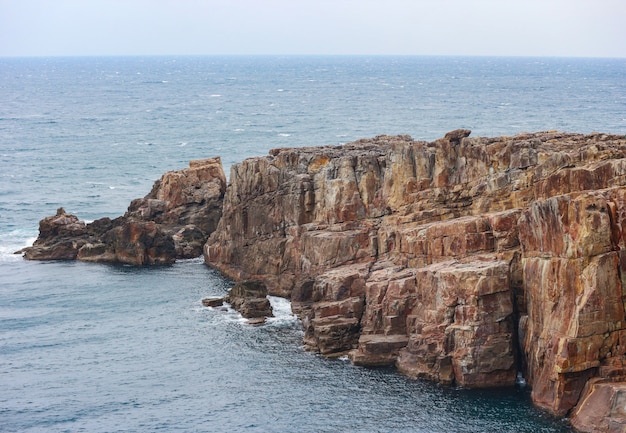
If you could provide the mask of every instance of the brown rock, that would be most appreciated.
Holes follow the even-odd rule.
[[[570,417],[571,424],[579,431],[587,433],[622,433],[626,431],[626,382],[607,382],[601,379],[591,379],[587,383],[579,404]]]
[[[145,198],[132,200],[125,218],[151,221],[164,225],[185,226],[194,226],[206,236],[214,231],[221,216],[222,199],[226,188],[226,181],[219,157],[200,160],[191,161],[188,169],[166,172],[154,185],[151,192]]]
[[[249,319],[258,318],[273,317],[272,307],[267,296],[267,289],[264,283],[258,280],[248,280],[236,284],[229,292],[223,300],[228,303],[245,318]]]
[[[409,340],[407,347],[401,350],[397,365],[400,370],[413,377],[424,377],[444,383],[454,382],[467,387],[489,387],[512,385],[516,375],[513,341],[513,307],[508,278],[509,267],[507,263],[500,261],[486,261],[467,263],[443,262],[420,269],[416,274],[413,304],[406,312]]]
[[[433,142],[415,141],[407,136],[380,136],[338,146],[273,149],[267,157],[252,158],[232,166],[228,189],[215,161],[192,163],[187,171],[164,176],[146,197],[132,203],[123,219],[97,221],[81,229],[76,220],[59,215],[44,224],[41,247],[58,244],[59,256],[78,254],[82,260],[123,260],[140,263],[159,263],[171,256],[193,255],[201,238],[218,225],[204,246],[205,262],[237,281],[258,281],[230,291],[229,299],[250,318],[267,316],[267,293],[291,297],[293,310],[303,320],[305,347],[328,356],[347,354],[358,365],[393,365],[410,376],[469,387],[513,386],[518,367],[531,386],[534,403],[557,415],[577,414],[581,427],[597,423],[600,432],[621,428],[619,383],[626,383],[626,136],[569,134],[552,131],[493,138],[469,137],[470,130],[456,130]],[[588,414],[598,405],[608,409],[593,420]],[[222,219],[214,213],[224,193]]]
[[[533,389],[533,399],[540,405],[559,415],[564,415],[575,406],[588,379],[597,375],[600,366],[614,356],[625,353],[612,334],[623,330],[625,316],[619,257],[615,248],[610,207],[602,193],[581,193],[561,196],[537,202],[524,212],[520,220],[520,235],[524,253],[522,261],[528,315],[525,324],[523,347],[528,355],[529,373],[526,378]]]
[[[462,139],[467,137],[471,134],[471,130],[463,129],[459,129],[452,131],[445,134],[444,139],[445,139],[453,143],[460,143]]]
[[[148,265],[172,263],[178,258],[190,258],[199,256],[210,233],[214,230],[221,215],[221,208],[226,182],[219,157],[191,162],[188,169],[169,172],[156,182],[151,192],[145,198],[133,200],[124,216],[115,219],[103,218],[87,224],[68,214],[61,208],[54,217],[45,218],[40,224],[40,234],[33,246],[22,250],[25,258],[36,260],[61,259],[76,259],[84,261]]]
[[[220,297],[208,297],[210,298],[206,298],[202,299],[202,304],[207,307],[213,307],[213,308],[222,306],[224,302],[224,298]]]
[[[59,208],[54,216],[47,217],[40,221],[39,228],[39,237],[34,243],[32,247],[25,248],[21,251],[26,259],[33,260],[72,260],[76,258],[80,247],[87,242],[88,236],[85,223],[73,215],[67,214],[63,208]]]
[[[305,346],[329,356],[346,353],[359,365],[397,365],[400,370],[412,376],[470,387],[513,386],[518,365],[533,388],[532,397],[539,406],[562,416],[575,407],[589,378],[598,377],[617,382],[626,380],[626,321],[624,315],[626,260],[626,144],[625,136],[568,134],[553,131],[494,138],[471,137],[468,130],[457,130],[432,143],[416,141],[406,136],[381,136],[340,146],[273,150],[268,157],[253,158],[233,166],[221,221],[204,247],[205,261],[235,279],[262,279],[271,293],[292,297],[292,308],[303,320]]]

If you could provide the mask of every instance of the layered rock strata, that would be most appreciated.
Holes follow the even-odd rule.
[[[221,216],[222,201],[226,187],[226,180],[219,157],[190,162],[189,168],[164,174],[154,185],[151,192],[143,198],[132,201],[125,215],[114,219],[102,218],[87,224],[60,208],[56,215],[45,218],[40,222],[39,236],[32,246],[21,251],[26,259],[37,260],[77,259],[82,261],[120,263],[139,265],[172,263],[177,258],[199,257],[202,253],[202,247],[215,228]]]
[[[232,167],[221,220],[203,249],[206,262],[235,280],[256,279],[264,281],[272,294],[291,297],[293,310],[303,319],[306,347],[328,356],[347,354],[359,365],[393,365],[410,376],[470,387],[513,386],[519,369],[532,387],[533,401],[556,415],[566,415],[579,401],[588,402],[599,392],[620,402],[625,379],[626,323],[624,316],[626,256],[626,137],[546,132],[494,138],[469,138],[470,130],[457,130],[434,142],[415,141],[407,136],[381,136],[340,146],[272,150],[268,156],[249,159]],[[591,380],[601,380],[602,386],[584,386]],[[609,414],[605,425],[617,422]]]

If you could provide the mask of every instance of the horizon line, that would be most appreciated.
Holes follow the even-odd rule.
[[[328,54],[320,53],[306,53],[302,54],[294,53],[224,53],[202,54],[168,54],[163,54],[28,54],[10,55],[0,54],[0,58],[5,59],[32,58],[119,58],[124,57],[128,58],[137,57],[247,57],[429,57],[452,58],[548,58],[575,59],[613,59],[618,60],[622,59],[626,60],[626,56],[600,56],[578,55],[544,55],[510,54],[401,54],[387,53],[361,54],[339,53]]]

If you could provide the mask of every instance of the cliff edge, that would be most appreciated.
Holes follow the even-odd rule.
[[[513,386],[519,370],[531,386],[534,403],[560,417],[571,412],[573,425],[582,431],[624,431],[626,416],[620,405],[626,393],[626,325],[624,308],[626,257],[626,137],[611,135],[544,132],[494,138],[470,138],[468,130],[456,130],[433,142],[416,141],[407,136],[381,136],[338,146],[274,149],[268,156],[249,159],[232,167],[221,220],[204,247],[205,262],[235,280],[262,280],[272,294],[291,297],[293,309],[304,322],[306,347],[328,356],[348,355],[358,365],[395,365],[406,375],[469,387]],[[597,415],[597,407],[605,407],[604,415]]]

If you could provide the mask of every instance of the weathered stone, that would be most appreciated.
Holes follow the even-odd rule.
[[[87,242],[88,236],[85,223],[73,215],[67,214],[63,208],[59,208],[54,216],[47,217],[40,221],[39,226],[39,236],[32,247],[25,248],[17,253],[24,253],[25,258],[31,260],[72,260],[76,258],[78,254],[78,250]]]
[[[350,359],[355,365],[370,366],[385,366],[395,364],[397,358],[400,350],[407,346],[409,338],[404,334],[389,335],[379,334],[361,334],[358,341],[358,348],[350,352]]]
[[[194,258],[202,255],[203,247],[207,239],[207,233],[203,232],[197,225],[190,224],[181,228],[171,236],[174,243],[177,258],[187,259],[188,258]]]
[[[456,130],[433,142],[415,141],[407,136],[380,136],[338,146],[273,149],[267,157],[252,158],[232,166],[228,189],[217,160],[190,164],[189,172],[163,176],[147,197],[133,202],[124,218],[99,220],[85,226],[59,215],[44,224],[44,233],[38,244],[43,252],[50,247],[60,256],[91,260],[157,263],[173,256],[192,256],[204,234],[216,229],[204,246],[205,262],[237,281],[258,280],[265,284],[269,293],[291,298],[293,311],[303,320],[305,347],[328,356],[348,355],[356,365],[394,365],[408,375],[468,387],[513,386],[518,367],[531,386],[534,403],[555,414],[588,413],[586,406],[597,395],[613,395],[597,401],[620,401],[618,386],[626,377],[626,136],[567,134],[553,131],[494,138],[470,137],[470,130]],[[268,293],[242,296],[241,309],[264,310]],[[621,428],[621,414],[612,409],[595,420],[609,431]],[[224,193],[222,218],[215,212]],[[601,380],[609,388],[590,389]],[[580,415],[580,426],[591,424]]]
[[[172,264],[177,258],[192,258],[201,255],[204,244],[220,218],[222,201],[226,186],[226,182],[219,157],[191,162],[189,168],[167,173],[155,183],[152,190],[146,197],[132,201],[126,214],[113,220],[104,217],[86,225],[74,215],[68,215],[61,207],[55,216],[46,218],[40,222],[40,234],[33,246],[22,250],[25,258],[35,260],[64,259],[75,259],[92,262],[122,263],[136,265]]]
[[[132,200],[125,218],[156,222],[166,226],[171,225],[179,227],[188,226],[194,226],[206,236],[214,231],[221,216],[222,199],[226,188],[226,181],[219,157],[191,161],[188,168],[181,170],[167,172],[155,183],[151,191],[145,198]]]
[[[268,157],[253,158],[233,166],[224,204],[223,217],[204,248],[206,262],[235,279],[257,278],[266,282],[270,293],[291,296],[293,309],[303,321],[305,347],[330,356],[346,353],[358,365],[395,365],[407,375],[470,387],[514,386],[518,366],[533,388],[532,396],[537,405],[561,416],[574,408],[588,379],[596,377],[626,382],[626,321],[624,317],[626,259],[626,140],[625,136],[567,134],[553,131],[494,138],[470,138],[467,130],[456,130],[431,143],[416,141],[407,136],[381,136],[340,146],[273,150]]]
[[[266,323],[266,321],[267,317],[263,316],[264,317],[259,317],[249,318],[246,323],[253,326],[258,326]]]
[[[223,300],[228,303],[245,318],[251,319],[258,318],[273,317],[273,313],[271,305],[267,296],[268,292],[264,282],[257,280],[250,280],[236,283]]]
[[[611,336],[613,332],[622,330],[625,325],[623,290],[620,272],[620,260],[616,250],[610,207],[601,193],[574,193],[536,202],[524,212],[520,220],[520,234],[524,255],[522,262],[528,316],[524,323],[524,350],[528,355],[529,373],[525,376],[533,389],[532,393],[534,401],[558,415],[565,415],[577,402],[587,380],[597,375],[600,367],[611,356],[621,355],[625,352]]]
[[[587,433],[622,433],[626,431],[626,382],[608,382],[604,380],[595,378],[588,381],[586,385],[579,404],[570,417],[571,425],[580,431]]]
[[[222,306],[224,302],[224,298],[222,297],[208,297],[210,298],[206,298],[202,299],[202,304],[207,307],[213,307],[213,308]]]
[[[414,303],[406,312],[409,340],[407,347],[401,350],[397,365],[400,370],[411,376],[429,378],[446,383],[454,381],[460,385],[470,387],[488,387],[509,385],[515,382],[516,370],[513,342],[513,307],[508,278],[508,264],[500,261],[465,263],[443,262],[420,269],[416,273]]]

